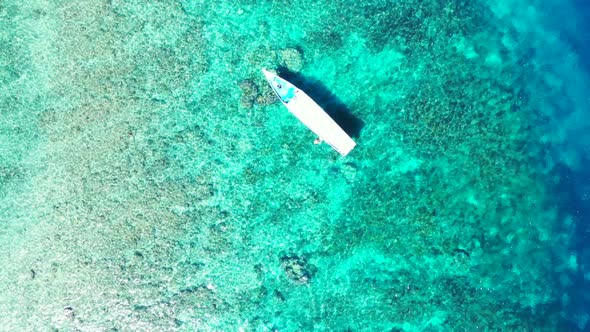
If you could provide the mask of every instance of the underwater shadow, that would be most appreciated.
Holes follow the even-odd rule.
[[[285,79],[304,91],[310,97],[321,107],[325,110],[328,115],[350,136],[357,138],[360,136],[360,132],[364,126],[364,122],[359,118],[353,115],[349,108],[334,94],[324,85],[319,81],[291,71],[284,67],[279,67],[277,70],[278,75]]]

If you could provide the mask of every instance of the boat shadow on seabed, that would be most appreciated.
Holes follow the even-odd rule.
[[[291,71],[284,67],[278,67],[277,74],[301,89],[319,105],[350,137],[358,138],[363,127],[364,123],[361,119],[353,115],[348,107],[324,85],[319,81]]]

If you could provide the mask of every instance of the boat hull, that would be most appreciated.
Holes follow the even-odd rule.
[[[328,144],[343,156],[345,156],[357,145],[344,130],[310,97],[304,92],[289,82],[270,72],[263,69],[264,74],[271,87],[279,99],[288,110],[323,141]]]

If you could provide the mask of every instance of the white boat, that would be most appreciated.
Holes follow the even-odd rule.
[[[322,141],[326,142],[343,156],[345,156],[357,145],[340,126],[314,101],[309,96],[292,84],[279,76],[262,68],[264,75],[279,99],[295,117],[296,117],[313,132],[318,136],[318,143]]]

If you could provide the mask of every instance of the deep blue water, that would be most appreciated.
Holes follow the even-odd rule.
[[[556,203],[564,215],[572,215],[574,219],[574,224],[570,230],[572,237],[567,245],[577,257],[580,269],[570,273],[568,277],[571,283],[560,290],[571,299],[561,305],[566,330],[579,330],[590,331],[590,325],[587,321],[590,309],[590,94],[586,94],[581,102],[581,108],[572,111],[576,114],[576,119],[572,121],[566,121],[558,114],[553,118],[548,120],[548,127],[565,127],[566,135],[563,144],[572,149],[572,153],[578,154],[579,164],[576,168],[563,165],[556,167],[555,173],[560,179],[559,183],[554,192]],[[570,11],[556,12],[552,17],[551,23],[555,29],[561,32],[563,37],[572,48],[572,52],[576,55],[580,62],[579,73],[587,78],[590,77],[590,2],[581,0],[573,0]],[[555,145],[555,149],[562,149],[563,145]],[[582,88],[588,92],[587,85]]]

